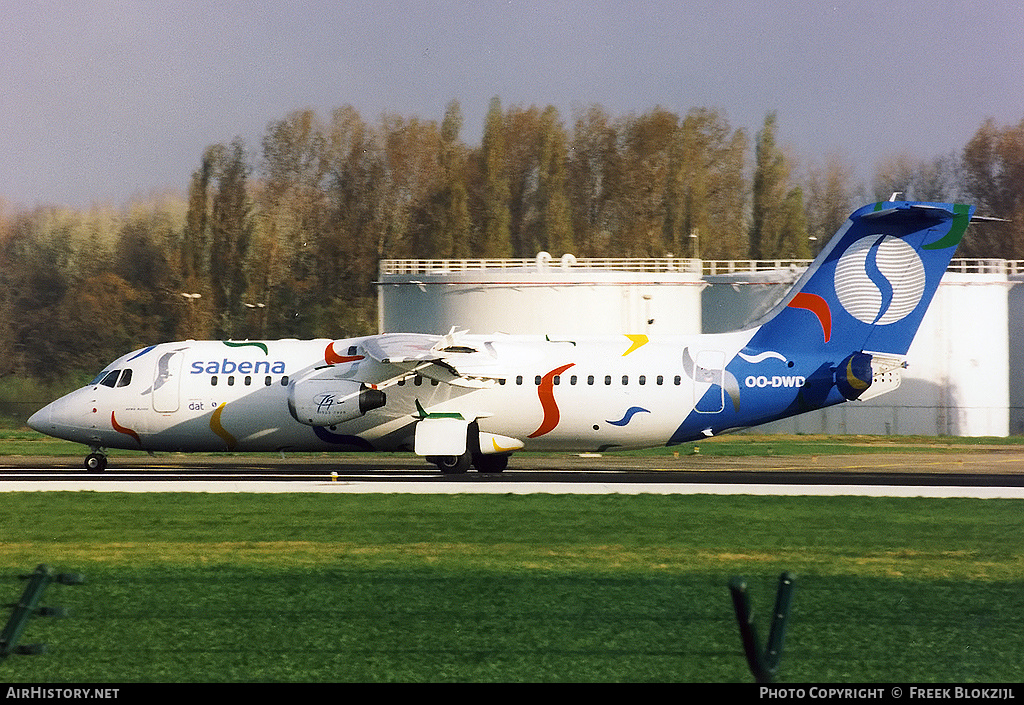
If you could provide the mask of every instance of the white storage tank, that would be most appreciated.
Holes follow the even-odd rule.
[[[533,260],[383,260],[378,283],[379,327],[380,332],[446,333],[453,327],[479,333],[578,335],[699,333],[701,329],[701,282],[699,261],[681,258],[631,259],[578,259],[568,254],[556,260],[542,252]]]
[[[1008,262],[1010,284],[1007,323],[1009,342],[1009,364],[1011,372],[1009,390],[1010,418],[1010,434],[1015,435],[1024,435],[1024,261]]]
[[[764,315],[788,293],[809,264],[808,260],[771,262],[757,261],[706,262],[704,280],[707,285],[702,296],[702,333],[722,333],[746,328]]]

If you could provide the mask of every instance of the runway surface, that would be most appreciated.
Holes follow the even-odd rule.
[[[0,458],[0,491],[15,492],[58,491],[296,493],[420,493],[443,494],[472,493],[515,494],[543,493],[610,494],[721,494],[902,496],[1001,498],[1024,499],[1024,453],[1015,448],[999,448],[952,453],[883,453],[848,455],[725,458],[697,456],[642,457],[614,455],[516,455],[505,472],[492,475],[471,472],[458,476],[443,475],[417,456],[397,454],[309,457],[196,456],[178,455],[156,458],[113,458],[106,473],[90,473],[79,469],[79,458]]]

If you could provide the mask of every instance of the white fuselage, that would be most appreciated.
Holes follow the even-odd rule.
[[[411,450],[430,459],[444,472],[464,472],[469,459],[480,472],[500,472],[515,449],[583,451],[672,445],[895,390],[907,351],[974,210],[970,205],[889,201],[857,209],[786,295],[755,327],[732,333],[655,338],[629,334],[600,338],[549,336],[391,333],[341,340],[219,341],[162,343],[121,357],[91,384],[52,403],[28,419],[35,430],[91,446],[85,467],[101,469],[105,463],[102,448],[133,448],[152,451]]]
[[[486,351],[503,378],[472,388],[426,378],[408,364],[401,366],[372,359],[360,347],[365,340],[189,341],[161,344],[123,356],[109,366],[93,383],[57,400],[32,417],[30,424],[45,433],[99,448],[123,448],[155,451],[412,450],[417,421],[427,414],[455,413],[478,425],[480,431],[521,441],[524,449],[582,451],[659,446],[667,443],[711,385],[684,364],[684,349],[693,357],[719,360],[722,367],[749,341],[753,331],[649,340],[644,336],[556,340],[533,336],[464,336],[464,341]],[[384,391],[386,404],[341,424],[319,427],[300,423],[289,410],[290,384],[326,369],[335,378],[350,379]],[[498,442],[487,452],[501,452]]]

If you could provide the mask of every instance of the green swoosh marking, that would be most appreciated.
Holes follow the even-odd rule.
[[[932,250],[943,249],[954,246],[959,244],[964,234],[969,223],[969,207],[961,204],[956,204],[954,207],[955,214],[951,228],[944,236],[934,243],[927,244],[922,247],[923,250]]]
[[[415,403],[420,420],[430,418],[436,419],[439,418],[450,418],[464,420],[464,418],[462,414],[458,412],[426,412],[418,399],[415,399]]]
[[[248,341],[244,342],[222,341],[226,346],[234,348],[239,348],[251,346],[252,347],[256,347],[262,350],[265,354],[269,354],[268,348],[266,344],[261,342],[250,342]]]

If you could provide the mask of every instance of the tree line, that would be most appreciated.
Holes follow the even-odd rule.
[[[15,209],[0,200],[0,374],[55,380],[77,370],[96,370],[121,353],[152,342],[182,338],[339,337],[376,332],[376,269],[381,258],[483,258],[532,257],[540,250],[590,257],[700,256],[705,259],[810,258],[857,206],[899,192],[918,200],[970,200],[985,214],[1014,222],[971,229],[958,257],[1024,258],[1024,123],[1004,127],[987,120],[963,149],[925,161],[896,156],[877,165],[870,191],[853,181],[853,168],[838,155],[806,163],[783,148],[774,112],[752,137],[711,108],[693,108],[683,116],[661,108],[615,117],[596,104],[575,110],[568,122],[554,107],[503,107],[497,97],[489,105],[479,147],[464,142],[461,106],[452,100],[440,122],[387,113],[369,122],[352,106],[337,107],[326,119],[313,110],[299,110],[269,124],[256,147],[239,139],[206,147],[183,190],[134,201],[125,207]]]

